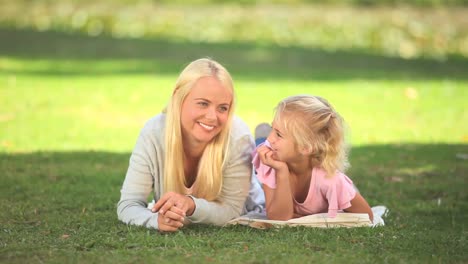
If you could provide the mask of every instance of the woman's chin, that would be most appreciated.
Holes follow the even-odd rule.
[[[209,143],[214,140],[214,139],[217,135],[218,134],[210,133],[205,133],[207,134],[200,135],[195,138],[200,142]]]

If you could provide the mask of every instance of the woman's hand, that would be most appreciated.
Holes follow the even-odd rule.
[[[186,215],[190,215],[194,212],[195,206],[194,201],[190,197],[173,192],[169,192],[164,194],[153,207],[151,212],[159,212],[158,220],[158,224],[159,230],[163,231],[167,231],[171,232],[176,231],[183,226],[184,220]]]
[[[270,148],[264,145],[257,149],[257,152],[259,156],[262,163],[278,171],[278,170],[282,170],[286,169],[287,171],[287,165],[286,163],[281,161],[275,160],[272,156],[275,152]]]
[[[174,232],[179,230],[182,226],[183,228],[184,217],[181,216],[181,214],[184,214],[183,211],[175,207],[172,207],[170,211],[168,211],[164,214],[159,213],[158,216],[158,227],[160,231],[170,232]]]
[[[175,207],[182,212],[181,216],[185,217],[187,215],[192,215],[195,208],[195,204],[192,198],[188,196],[179,194],[174,192],[168,192],[161,197],[153,207],[152,210],[154,212],[158,212],[163,215],[170,211],[175,211],[171,208]],[[174,210],[177,211],[179,210]]]

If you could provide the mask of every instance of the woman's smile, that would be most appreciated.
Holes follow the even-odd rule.
[[[199,125],[209,131],[212,131],[215,127],[216,126],[212,126],[202,123],[203,122],[198,122]]]

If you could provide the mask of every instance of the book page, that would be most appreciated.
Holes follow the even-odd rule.
[[[290,226],[298,226],[319,227],[323,228],[340,227],[350,227],[371,226],[372,224],[367,214],[347,213],[338,213],[336,217],[330,218],[327,213],[315,214],[298,218],[294,218],[286,221],[272,220],[266,219],[266,214],[257,213],[252,214],[248,214],[232,220],[225,225],[233,225],[237,224],[246,225],[256,228],[264,229],[273,227]]]

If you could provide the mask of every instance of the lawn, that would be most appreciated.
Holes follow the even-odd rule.
[[[0,28],[0,204],[0,263],[46,262],[51,263],[207,262],[220,263],[341,263],[467,263],[468,196],[466,190],[468,179],[468,113],[465,106],[468,96],[468,59],[462,54],[431,55],[406,58],[377,50],[347,49],[329,50],[318,47],[242,41],[206,42],[160,36],[142,38],[106,35],[90,36],[79,31],[4,27]],[[352,147],[350,155],[351,167],[347,172],[371,205],[386,205],[390,210],[385,227],[344,229],[289,228],[269,230],[258,230],[242,227],[189,226],[172,235],[123,224],[117,220],[116,207],[130,154],[141,127],[164,107],[178,73],[192,59],[209,56],[224,64],[234,77],[238,103],[237,114],[246,121],[252,131],[257,123],[271,120],[275,103],[289,95],[303,93],[320,95],[328,99],[345,118],[349,127],[348,137]]]

